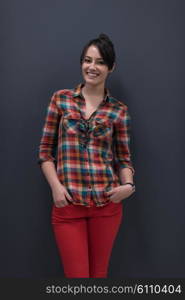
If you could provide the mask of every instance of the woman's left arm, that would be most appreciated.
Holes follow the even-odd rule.
[[[128,112],[127,106],[125,105],[115,125],[114,130],[113,142],[114,146],[114,158],[116,169],[117,170],[121,185],[112,189],[107,193],[111,198],[112,202],[119,202],[123,199],[129,197],[135,190],[135,186],[132,186],[134,180],[133,179],[135,172],[131,159],[130,146],[130,136],[131,122],[131,118]],[[125,184],[130,183],[132,184]]]
[[[126,168],[120,168],[119,171],[119,176],[121,184],[125,184],[126,182],[133,183],[133,170],[132,172],[131,168],[130,168],[124,167]]]
[[[131,126],[131,119],[130,115],[128,111],[128,108],[125,104],[123,109],[122,109],[117,121],[115,122],[114,129],[113,141],[114,149],[114,159],[116,166],[116,170],[119,170],[119,174],[121,182],[125,184],[125,180],[133,180],[133,175],[134,177],[135,172],[131,158],[130,146]]]

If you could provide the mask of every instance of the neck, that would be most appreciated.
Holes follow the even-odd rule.
[[[96,97],[100,96],[101,97],[103,96],[104,98],[104,89],[105,89],[104,85],[98,86],[88,85],[90,84],[85,83],[85,84],[82,89],[85,94],[91,96],[91,95]]]

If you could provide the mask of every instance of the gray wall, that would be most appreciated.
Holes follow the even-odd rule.
[[[3,0],[1,4],[1,36],[1,76],[1,190],[0,231],[1,240],[0,277],[62,277],[63,273],[50,224],[50,212],[52,201],[51,191],[37,164],[37,153],[47,106],[53,92],[59,89],[72,88],[81,81],[79,58],[84,43],[103,32],[109,35],[114,42],[117,54],[117,68],[108,81],[108,86],[113,95],[127,104],[132,118],[132,140],[131,149],[135,171],[136,193],[124,201],[124,217],[111,258],[109,273],[109,278],[140,277],[185,277],[185,242],[184,151],[185,61],[185,37],[184,33],[185,19],[185,2],[180,0],[139,0],[108,0],[104,1],[92,0],[51,0]]]

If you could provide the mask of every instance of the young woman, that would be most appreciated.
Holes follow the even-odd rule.
[[[108,36],[101,33],[98,38],[89,41],[85,46],[82,52],[80,61],[84,82],[72,89],[59,90],[54,93],[49,104],[39,148],[39,157],[38,162],[51,188],[53,199],[51,218],[52,226],[66,278],[107,278],[109,262],[114,242],[122,220],[122,200],[130,196],[136,190],[133,181],[134,170],[129,147],[130,139],[130,117],[127,106],[122,102],[112,97],[105,85],[107,77],[115,69],[115,54],[114,47]]]

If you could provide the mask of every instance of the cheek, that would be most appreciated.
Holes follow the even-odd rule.
[[[107,78],[108,74],[108,73],[104,71],[103,73],[102,71],[102,74],[103,78]]]
[[[81,73],[84,79],[86,76],[86,72],[82,67],[81,72]]]
[[[102,68],[101,72],[103,76],[103,77],[107,77],[109,72],[108,71],[107,67],[103,67],[105,68]]]
[[[83,73],[84,71],[85,73],[85,69],[86,70],[88,66],[87,66],[84,62],[81,67]]]

